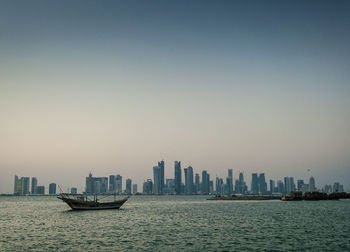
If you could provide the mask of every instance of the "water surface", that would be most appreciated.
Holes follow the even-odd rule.
[[[25,250],[46,251],[50,250],[71,251],[99,250],[104,251],[129,250],[170,251],[197,251],[201,250],[218,251],[248,250],[253,251],[306,251],[350,251],[350,200],[305,202],[257,201],[208,201],[202,196],[134,196],[119,210],[87,211],[71,211],[68,206],[54,197],[0,197],[0,250],[7,251],[21,251]]]

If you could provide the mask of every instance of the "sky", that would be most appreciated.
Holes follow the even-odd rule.
[[[0,0],[0,193],[13,193],[14,175],[37,177],[39,185],[55,182],[65,189],[74,186],[81,192],[84,188],[85,178],[91,171],[94,176],[122,175],[124,179],[130,178],[141,187],[143,180],[153,177],[152,168],[161,159],[165,159],[165,177],[174,178],[174,160],[181,160],[183,169],[191,164],[195,172],[209,171],[212,179],[227,176],[227,169],[233,169],[235,178],[243,171],[249,186],[252,172],[264,172],[267,179],[279,180],[286,176],[308,180],[310,175],[315,176],[317,187],[337,181],[350,189],[350,1],[342,1],[104,1],[32,1]]]

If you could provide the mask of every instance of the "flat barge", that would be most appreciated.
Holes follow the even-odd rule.
[[[301,192],[293,192],[289,195],[276,196],[270,195],[261,195],[257,196],[251,195],[227,196],[215,196],[211,198],[206,199],[209,200],[245,200],[243,201],[250,200],[256,201],[259,200],[271,200],[294,201],[299,201],[306,200],[304,201],[323,200],[330,200],[349,199],[350,197],[350,193],[343,192],[329,193],[320,192],[314,191],[316,192],[305,192],[304,194]]]
[[[211,198],[206,199],[209,200],[281,200],[281,197],[279,196],[215,196]]]

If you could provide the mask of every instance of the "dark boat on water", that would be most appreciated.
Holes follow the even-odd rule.
[[[121,200],[117,200],[116,201],[115,196],[113,201],[104,202],[100,202],[96,195],[93,199],[93,200],[88,197],[81,194],[71,194],[61,193],[58,197],[58,199],[60,199],[66,203],[74,210],[97,210],[114,209],[118,209],[127,201],[129,197],[127,197]],[[109,196],[111,195],[107,195],[107,197]]]

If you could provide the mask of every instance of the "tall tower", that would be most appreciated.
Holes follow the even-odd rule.
[[[202,173],[202,180],[201,193],[204,194],[208,194],[209,192],[209,179],[210,181],[209,174],[208,175],[207,171],[203,170]]]
[[[114,175],[110,175],[109,178],[109,192],[115,192],[116,188],[115,187],[115,177]]]
[[[177,194],[181,194],[181,162],[179,161],[175,161],[174,167],[174,171],[175,175],[174,173],[175,187],[175,193]]]
[[[120,175],[116,175],[115,180],[115,191],[118,193],[122,193],[122,176]]]
[[[314,177],[311,176],[309,180],[309,190],[312,192],[316,190],[315,181]]]
[[[31,184],[31,194],[36,194],[37,192],[37,179],[36,177],[32,177]]]
[[[132,180],[131,179],[127,179],[126,182],[126,193],[129,195],[131,195],[132,185]]]
[[[266,194],[267,190],[267,184],[266,182],[264,173],[260,173],[259,176],[258,180],[259,184],[259,192],[263,194],[263,195]]]
[[[230,195],[233,191],[233,171],[232,169],[228,169],[228,176],[227,180],[228,184],[228,189]]]
[[[200,187],[200,177],[198,173],[196,173],[195,176],[195,182],[196,194],[199,194],[201,188]]]
[[[164,178],[164,160],[163,160],[159,162],[158,161],[158,166],[160,169],[160,193],[163,194],[164,182],[165,181]]]
[[[154,182],[153,187],[153,193],[158,195],[161,194],[161,168],[158,166],[154,166],[153,169]]]
[[[190,165],[189,167],[184,169],[185,177],[185,192],[186,194],[191,195],[192,194],[194,190],[192,189],[194,188],[193,183],[193,169]]]
[[[254,194],[258,194],[259,190],[259,186],[258,177],[257,173],[252,173],[251,189],[251,192]]]

